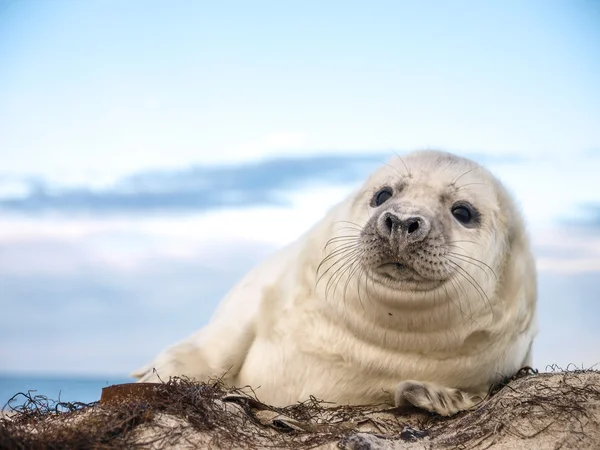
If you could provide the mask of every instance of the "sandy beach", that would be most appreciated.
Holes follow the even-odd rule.
[[[230,390],[218,383],[198,384],[183,380],[175,380],[165,384],[148,385],[144,390],[112,389],[112,397],[103,396],[103,402],[92,407],[72,404],[72,410],[57,414],[51,410],[29,408],[29,413],[17,413],[12,420],[0,419],[0,447],[73,448],[117,448],[130,447],[154,449],[165,448],[183,449],[200,448],[259,448],[330,449],[339,448],[350,450],[452,448],[519,450],[535,448],[540,450],[560,448],[577,449],[600,448],[600,372],[591,369],[551,373],[529,373],[512,380],[474,409],[446,418],[427,413],[380,406],[331,406],[312,401],[284,408],[274,408],[239,390]]]

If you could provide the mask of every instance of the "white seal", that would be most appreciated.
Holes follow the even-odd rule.
[[[185,340],[161,352],[152,363],[132,374],[143,382],[183,375],[202,381],[219,376],[235,386],[252,386],[262,402],[283,406],[313,397],[340,404],[411,404],[446,416],[473,407],[485,397],[491,384],[513,375],[531,360],[531,348],[536,332],[536,270],[521,215],[503,185],[485,169],[469,159],[438,151],[421,151],[391,160],[302,237],[251,271],[223,300],[209,324]]]

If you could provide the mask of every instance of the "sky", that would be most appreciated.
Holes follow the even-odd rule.
[[[543,370],[548,364],[588,366],[600,362],[600,114],[600,3],[592,0],[472,1],[225,1],[0,0],[0,317],[0,372],[48,374],[124,375],[151,359],[158,351],[206,324],[220,299],[244,273],[274,251],[297,238],[390,157],[420,148],[437,148],[473,158],[494,172],[514,194],[527,221],[538,268],[540,334],[534,348],[534,364]]]

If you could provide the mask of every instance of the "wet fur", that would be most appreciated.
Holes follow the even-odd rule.
[[[444,152],[423,151],[392,159],[303,236],[254,269],[226,296],[209,324],[185,340],[161,352],[154,361],[132,374],[144,382],[181,374],[201,380],[225,375],[225,380],[238,386],[251,385],[261,400],[274,405],[288,405],[314,396],[330,402],[349,404],[387,403],[400,405],[407,403],[445,415],[471,408],[484,398],[490,385],[512,374],[531,361],[531,345],[536,333],[536,280],[535,267],[522,219],[512,199],[496,178],[474,162]],[[432,220],[431,236],[420,246],[398,250],[378,241],[372,227],[384,208],[424,210]],[[397,283],[373,276],[372,268],[387,258],[400,258],[430,280],[431,289],[421,290],[418,283]],[[459,199],[471,201],[481,213],[480,222],[475,228],[464,227],[453,219],[449,207]],[[372,206],[372,197],[383,186],[393,186],[395,197],[378,208]]]

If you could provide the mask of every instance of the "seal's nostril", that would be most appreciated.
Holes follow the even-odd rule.
[[[408,234],[412,234],[414,232],[418,230],[419,226],[419,221],[416,219],[411,219],[407,222],[409,222],[408,228],[407,230]]]
[[[392,233],[396,231],[401,224],[401,222],[399,218],[395,215],[391,213],[387,213],[384,220],[385,227],[388,233]]]
[[[388,216],[385,220],[386,227],[391,231],[393,228],[394,223],[393,223],[392,219]]]

